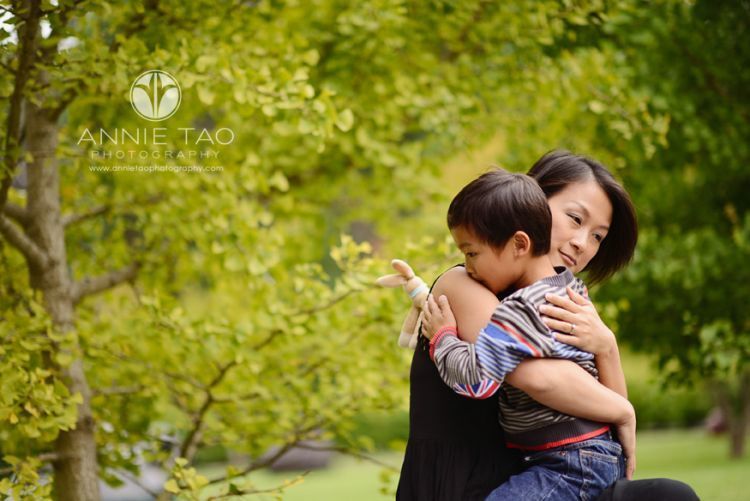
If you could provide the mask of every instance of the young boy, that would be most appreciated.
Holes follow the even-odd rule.
[[[489,324],[483,329],[475,345],[458,340],[455,320],[446,299],[441,296],[439,309],[431,298],[422,334],[431,339],[430,353],[443,380],[456,391],[465,395],[476,395],[476,388],[482,388],[484,399],[500,387],[500,419],[508,445],[524,451],[527,469],[493,491],[488,499],[539,500],[594,499],[607,487],[623,476],[624,466],[621,446],[612,439],[609,425],[569,416],[539,404],[522,391],[503,383],[505,377],[526,357],[552,357],[573,360],[595,377],[597,373],[593,355],[555,340],[538,313],[538,307],[545,302],[545,294],[566,295],[566,286],[585,296],[585,285],[566,268],[554,269],[547,255],[550,246],[551,216],[546,197],[533,179],[523,175],[496,170],[483,175],[465,187],[452,201],[448,214],[448,224],[457,246],[465,253],[467,273],[496,294],[513,290],[496,309]]]

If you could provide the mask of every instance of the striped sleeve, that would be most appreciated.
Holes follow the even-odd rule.
[[[446,384],[451,387],[457,393],[463,396],[474,399],[485,399],[495,394],[500,387],[500,383],[489,380],[482,380],[470,383],[464,383],[460,381],[474,381],[479,376],[476,365],[476,353],[473,345],[459,340],[455,328],[449,328],[435,335],[430,344],[430,356],[435,363],[439,373]],[[442,344],[444,338],[450,338],[446,345]]]
[[[538,358],[554,356],[554,341],[548,329],[542,321],[534,305],[519,297],[508,299],[496,308],[489,324],[483,329],[476,344],[476,350],[478,362],[483,378],[495,381],[503,381],[506,375],[512,372],[523,359],[530,357]]]
[[[482,379],[478,365],[474,344],[459,340],[455,335],[446,335],[435,344],[434,355],[434,361],[440,375],[445,383],[459,393],[464,394],[461,385],[472,385],[481,383]]]
[[[534,306],[521,298],[512,298],[501,303],[496,309],[489,324],[482,330],[475,345],[458,339],[455,335],[444,336],[434,345],[434,361],[443,381],[458,393],[473,398],[486,398],[495,393],[507,375],[512,372],[526,357],[547,357],[552,355],[554,341],[546,326],[542,322]]]
[[[501,385],[495,381],[489,380],[483,380],[480,382],[472,385],[466,384],[467,385],[458,384],[454,385],[453,390],[457,393],[468,398],[475,399],[487,399],[493,395],[500,389]]]

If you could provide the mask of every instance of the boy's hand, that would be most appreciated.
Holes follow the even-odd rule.
[[[616,425],[619,440],[623,449],[623,454],[626,460],[626,478],[630,480],[633,476],[636,466],[636,422],[635,415],[633,412],[632,417]]]
[[[442,327],[449,326],[456,326],[456,321],[446,296],[441,295],[436,303],[431,293],[424,308],[422,326],[422,334],[430,340]]]

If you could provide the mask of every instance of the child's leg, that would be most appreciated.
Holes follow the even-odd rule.
[[[621,445],[611,440],[603,440],[593,439],[583,442],[586,447],[579,449],[580,470],[582,477],[582,482],[580,494],[583,501],[594,500],[608,487],[624,476],[625,466]]]
[[[580,500],[587,501],[595,499],[606,488],[623,476],[624,468],[619,444],[607,439],[593,439],[543,452],[532,453],[523,459],[528,466],[522,473],[513,476],[506,482],[493,491],[487,499],[494,501],[506,500],[533,501],[576,501]]]
[[[560,451],[556,450],[536,453],[525,458],[525,462],[531,465],[519,474],[513,476],[506,482],[497,488],[487,497],[487,501],[505,501],[509,500],[518,501],[578,501],[580,488],[576,488],[574,484],[581,484],[568,476],[572,466],[569,461],[570,457],[570,451]]]

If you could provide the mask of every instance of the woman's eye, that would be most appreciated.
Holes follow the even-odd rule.
[[[598,234],[594,234],[594,238],[595,238],[597,242],[601,243],[603,239],[603,237],[602,236]]]
[[[476,256],[476,253],[472,252],[468,252],[470,253],[466,253],[466,257],[468,258],[472,258]]]
[[[578,225],[580,225],[582,221],[582,219],[578,216],[574,214],[568,214],[569,217]]]

